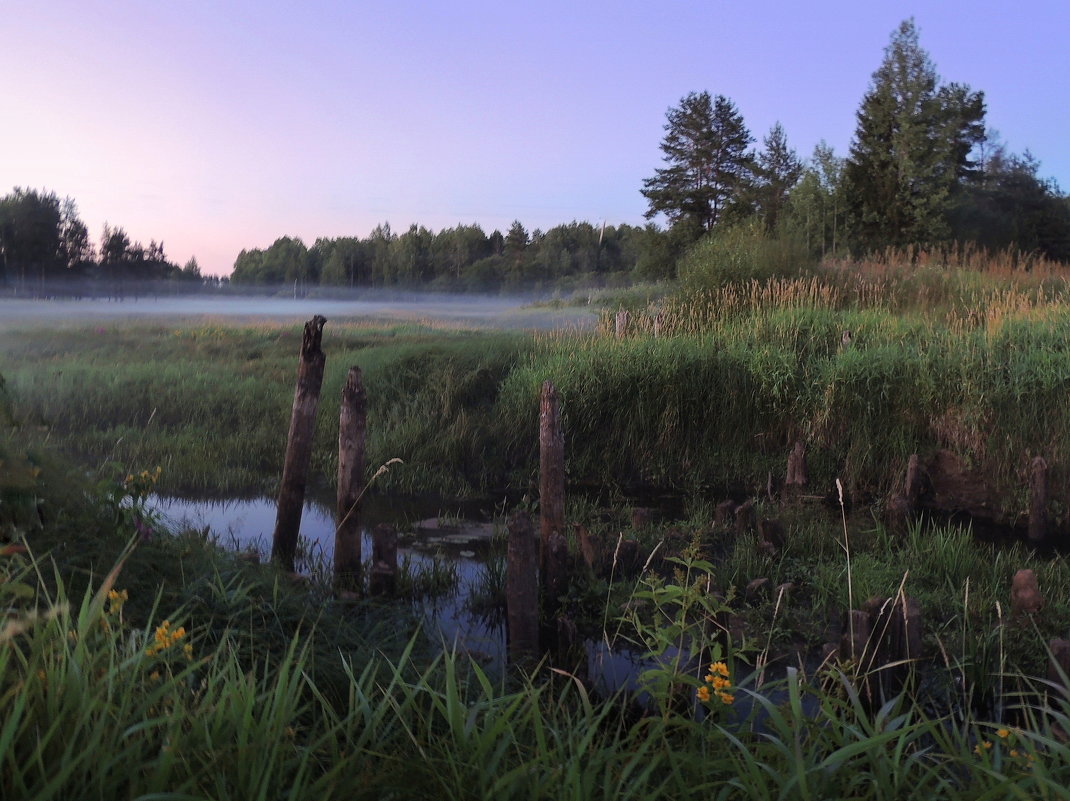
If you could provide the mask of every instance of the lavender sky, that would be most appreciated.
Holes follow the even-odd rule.
[[[693,90],[731,97],[758,141],[778,119],[801,157],[823,138],[841,155],[847,155],[858,106],[892,32],[903,19],[914,15],[922,43],[944,79],[985,91],[989,123],[1015,153],[1029,148],[1041,162],[1041,173],[1070,191],[1070,2],[1066,0],[931,0],[921,3],[844,0],[793,2],[721,0],[505,1],[269,2],[0,0],[0,195],[19,185],[74,197],[96,243],[105,221],[122,226],[135,241],[163,240],[169,258],[181,264],[194,255],[205,273],[228,274],[241,248],[266,247],[279,236],[365,236],[381,221],[402,232],[414,221],[435,230],[465,222],[504,230],[517,218],[530,229],[577,221],[641,224],[646,206],[640,184],[662,163],[659,148],[667,109]]]

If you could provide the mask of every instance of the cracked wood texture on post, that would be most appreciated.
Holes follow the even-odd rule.
[[[293,571],[312,447],[316,413],[325,365],[325,356],[321,348],[322,330],[327,318],[317,314],[313,319],[305,323],[289,432],[278,501],[276,526],[273,534],[272,558],[286,570]]]
[[[359,502],[365,486],[366,396],[359,367],[353,366],[349,370],[342,392],[339,422],[339,444],[337,486],[337,523],[335,535],[334,567],[335,583],[338,589],[359,591],[361,584],[361,536]]]

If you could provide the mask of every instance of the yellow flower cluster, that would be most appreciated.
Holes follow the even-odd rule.
[[[697,699],[704,703],[709,701],[714,694],[722,703],[728,706],[734,702],[734,696],[728,691],[731,687],[730,674],[728,667],[724,662],[720,661],[710,664],[709,672],[705,677],[705,684],[697,689]]]
[[[109,603],[108,614],[113,615],[118,614],[121,610],[123,605],[129,598],[128,590],[124,590],[120,591],[112,590],[108,592],[107,599]]]
[[[1035,754],[1015,748],[1017,738],[1014,732],[1006,728],[999,728],[996,732],[1000,745],[1008,747],[1007,754],[1015,765],[1022,770],[1032,769],[1036,759]],[[993,741],[982,739],[972,750],[979,756],[984,756],[993,749]]]
[[[162,473],[162,469],[159,465],[153,471],[143,470],[137,475],[131,473],[126,476],[124,483],[128,488],[137,485],[140,487],[152,487],[157,483]]]
[[[146,651],[147,655],[151,656],[176,646],[187,634],[183,626],[171,631],[169,620],[165,620],[155,631],[153,642]],[[192,658],[192,646],[187,641],[182,647],[184,654],[187,658]]]

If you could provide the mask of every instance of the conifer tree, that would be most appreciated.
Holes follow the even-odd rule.
[[[693,227],[697,232],[708,232],[717,224],[749,185],[754,162],[748,149],[753,140],[740,113],[733,103],[722,95],[712,98],[706,91],[687,95],[679,104],[667,112],[666,134],[661,144],[666,166],[655,170],[655,176],[644,180],[643,195],[649,200],[648,219],[664,212],[673,226]]]
[[[913,19],[904,21],[894,33],[857,113],[857,127],[844,175],[852,244],[858,250],[941,242],[950,236],[948,214],[954,194],[974,173],[969,151],[983,138],[984,96],[956,83],[941,87],[933,62],[920,46]]]
[[[783,127],[778,121],[763,140],[763,149],[759,152],[756,162],[756,182],[754,194],[758,213],[766,230],[771,231],[775,229],[787,201],[788,195],[798,182],[802,174],[802,164],[795,151],[789,147]]]

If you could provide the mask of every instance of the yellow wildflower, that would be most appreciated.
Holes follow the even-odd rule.
[[[699,701],[704,703],[710,701],[710,689],[704,685],[699,687],[696,694]]]
[[[710,668],[711,674],[719,675],[725,678],[728,678],[730,674],[727,665],[722,661],[711,663]]]
[[[1010,731],[1005,728],[1001,728],[996,731],[997,736],[1002,739],[1006,739],[1010,735]]]
[[[731,705],[734,701],[734,696],[730,694],[722,692],[718,694],[720,699],[723,704],[727,705]]]

